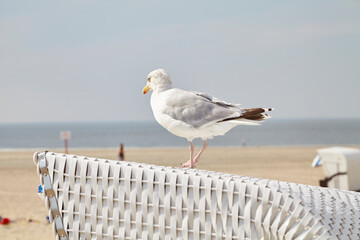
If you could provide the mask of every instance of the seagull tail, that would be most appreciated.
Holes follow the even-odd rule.
[[[273,108],[251,108],[247,109],[241,109],[241,113],[240,116],[236,117],[227,118],[220,121],[218,122],[232,121],[241,122],[241,124],[253,125],[257,125],[262,122],[261,121],[266,119],[271,118],[266,112],[271,111],[273,111]]]
[[[261,121],[272,117],[265,113],[268,111],[273,111],[273,108],[250,108],[248,109],[242,109],[242,112],[239,118],[240,119],[244,119],[254,121]]]

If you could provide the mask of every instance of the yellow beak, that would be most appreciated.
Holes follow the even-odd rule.
[[[149,87],[147,85],[143,88],[142,93],[145,94],[149,91]]]

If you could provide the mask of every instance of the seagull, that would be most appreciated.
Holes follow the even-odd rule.
[[[172,82],[168,73],[162,69],[158,69],[149,73],[146,85],[141,92],[145,94],[150,90],[152,90],[151,98],[150,102],[154,117],[159,124],[173,134],[180,137],[186,138],[189,144],[190,159],[181,166],[194,168],[194,164],[198,162],[201,155],[207,147],[206,139],[211,139],[215,136],[223,135],[231,129],[239,125],[258,125],[265,119],[270,118],[265,112],[274,110],[271,108],[241,108],[239,104],[228,103],[205,93],[172,88]],[[192,142],[195,138],[201,138],[203,142],[203,146],[196,156],[194,156],[194,146]]]

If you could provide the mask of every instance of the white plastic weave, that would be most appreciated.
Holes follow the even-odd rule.
[[[360,239],[360,193],[316,187],[298,184],[211,172],[200,170],[170,168],[130,162],[123,162],[47,152],[45,156],[49,174],[56,197],[66,233],[69,239],[269,239]],[[41,177],[38,156],[35,152],[34,161]]]

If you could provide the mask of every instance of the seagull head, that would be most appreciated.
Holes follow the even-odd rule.
[[[149,73],[148,77],[147,78],[147,83],[142,92],[145,94],[150,90],[155,91],[153,92],[163,91],[171,88],[172,87],[172,83],[169,74],[163,69],[158,69]]]

